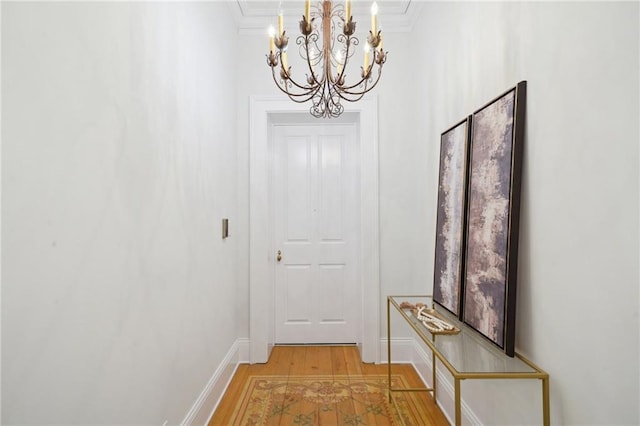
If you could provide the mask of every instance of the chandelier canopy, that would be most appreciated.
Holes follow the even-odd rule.
[[[359,100],[380,81],[382,67],[386,60],[388,52],[383,51],[382,32],[378,29],[377,16],[377,4],[374,2],[371,8],[371,27],[364,49],[363,65],[354,82],[347,83],[347,67],[360,42],[354,35],[356,28],[356,23],[351,15],[351,0],[345,0],[345,4],[335,4],[330,0],[324,0],[316,4],[313,11],[310,0],[305,0],[305,12],[299,24],[301,35],[296,38],[299,54],[307,67],[304,80],[293,80],[294,69],[288,63],[288,51],[289,39],[284,28],[284,21],[282,9],[278,15],[278,32],[270,28],[270,51],[267,57],[267,63],[271,68],[274,81],[279,89],[288,95],[294,102],[301,103],[311,101],[310,113],[315,117],[339,117],[344,110],[342,101],[354,102]],[[373,71],[374,65],[377,65],[375,77]]]

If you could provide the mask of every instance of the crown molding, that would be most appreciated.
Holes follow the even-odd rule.
[[[268,26],[276,24],[276,15],[280,6],[280,2],[271,0],[232,0],[227,2],[238,29],[238,33],[242,35],[266,35]],[[417,0],[380,0],[378,3],[380,28],[386,33],[399,33],[412,31],[422,6]],[[297,22],[302,17],[303,9],[300,2],[282,1],[282,8],[284,13],[285,23]],[[352,0],[352,13],[356,22],[368,22],[369,12],[371,1]],[[284,27],[292,28],[290,24]]]

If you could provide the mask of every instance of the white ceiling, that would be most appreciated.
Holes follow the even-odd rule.
[[[282,1],[274,0],[234,0],[229,4],[241,34],[266,34],[268,26],[277,24],[277,14],[281,4],[284,13],[285,27],[290,31],[297,31],[298,23],[304,12],[304,0],[291,1],[287,0]],[[418,14],[419,4],[417,0],[377,0],[379,9],[378,20],[380,28],[386,32],[407,32],[411,30]],[[352,15],[354,20],[361,25],[369,25],[371,0],[352,0]],[[335,0],[342,4],[344,0]],[[320,1],[312,0],[312,4]]]

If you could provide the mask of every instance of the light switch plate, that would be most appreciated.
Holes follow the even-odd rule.
[[[223,218],[222,221],[222,239],[225,239],[229,237],[229,233],[228,218]]]

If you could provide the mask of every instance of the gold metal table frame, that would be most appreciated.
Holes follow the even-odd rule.
[[[549,393],[549,375],[528,359],[517,353],[515,357],[509,357],[469,327],[450,316],[445,315],[448,320],[462,331],[456,335],[445,335],[433,334],[412,315],[400,308],[398,299],[412,303],[421,302],[428,306],[433,306],[432,296],[426,295],[411,295],[407,296],[387,296],[387,340],[388,378],[389,400],[393,401],[392,392],[432,392],[433,398],[437,401],[437,376],[436,359],[440,361],[453,377],[454,383],[455,425],[460,426],[462,421],[461,410],[461,381],[465,380],[476,379],[488,380],[493,379],[534,379],[541,380],[542,390],[543,426],[550,426]],[[392,388],[391,383],[392,358],[391,353],[391,305],[397,310],[431,351],[432,373],[432,388],[407,388],[400,389]],[[464,340],[472,344],[467,344],[470,352],[478,352],[476,358],[484,355],[491,358],[490,366],[476,365],[465,365],[465,360],[455,359],[454,352],[446,350],[450,348],[458,348]]]

